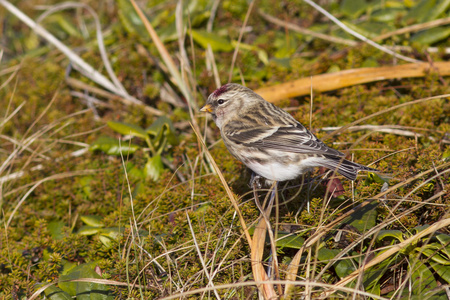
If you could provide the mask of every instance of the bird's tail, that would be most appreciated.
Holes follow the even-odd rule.
[[[332,170],[335,170],[342,175],[348,179],[352,181],[356,179],[358,171],[365,171],[380,172],[377,170],[348,160],[337,157],[328,157],[327,163],[328,164],[323,166],[326,167]]]

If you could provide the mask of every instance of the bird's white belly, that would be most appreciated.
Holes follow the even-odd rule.
[[[296,178],[305,172],[312,167],[316,167],[321,165],[320,162],[323,161],[323,158],[317,157],[310,157],[303,160],[299,163],[283,164],[275,161],[271,162],[264,163],[264,166],[258,162],[247,162],[246,165],[252,170],[259,175],[270,180],[281,181],[291,180]]]

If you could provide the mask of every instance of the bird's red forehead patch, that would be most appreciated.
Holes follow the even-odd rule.
[[[222,86],[214,91],[213,94],[214,97],[218,97],[224,93],[228,90],[228,84],[226,84]]]

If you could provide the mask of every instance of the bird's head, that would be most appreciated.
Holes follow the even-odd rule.
[[[229,83],[219,88],[210,94],[205,105],[199,111],[210,113],[217,126],[221,128],[223,124],[238,114],[242,113],[251,108],[253,104],[264,100],[258,95],[251,90],[238,84],[233,83]]]

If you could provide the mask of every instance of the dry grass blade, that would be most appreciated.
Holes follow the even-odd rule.
[[[239,219],[240,222],[248,243],[251,248],[252,242],[252,240],[246,224],[241,212],[239,208],[239,206],[236,200],[223,175],[215,162],[203,140],[200,135],[192,124],[191,125],[191,126],[198,139],[201,143],[202,146],[205,153],[212,165],[214,169],[218,175],[220,180],[226,191],[228,196],[238,215]]]
[[[273,86],[262,88],[254,91],[269,102],[274,102],[291,97],[295,97],[310,94],[312,84],[313,90],[317,92],[324,92],[338,89],[349,86],[377,81],[401,78],[408,78],[423,77],[431,71],[435,71],[442,76],[450,75],[450,62],[434,62],[433,65],[426,63],[409,64],[394,66],[352,69],[328,74],[322,74],[296,80]]]
[[[41,23],[43,19],[53,13],[63,10],[71,8],[83,8],[87,10],[91,14],[94,19],[96,30],[97,40],[98,46],[103,63],[108,74],[117,89],[121,91],[122,93],[127,94],[125,89],[115,74],[110,63],[104,44],[103,40],[103,36],[99,19],[97,13],[89,5],[82,3],[66,2],[53,6],[45,12],[37,19],[36,23]]]
[[[232,61],[229,74],[228,82],[231,82],[233,71],[237,56],[239,49],[240,43],[242,39],[244,32],[244,31],[255,2],[255,0],[252,0],[249,5],[244,21],[244,23],[242,24],[237,43],[233,54]]]
[[[408,26],[399,29],[373,38],[373,41],[378,41],[386,39],[392,36],[399,35],[412,32],[415,32],[439,26],[446,25],[450,23],[450,17],[445,17],[447,18],[443,18],[431,21],[425,23]]]
[[[397,53],[387,48],[376,43],[351,29],[321,7],[312,1],[310,0],[303,0],[307,3],[323,14],[348,33],[352,35],[366,43],[376,48],[397,58],[410,62],[414,62],[417,63],[422,61],[413,59]]]
[[[450,218],[448,218],[437,222],[433,224],[429,227],[415,235],[398,244],[393,245],[390,249],[384,252],[369,262],[364,266],[356,270],[349,275],[334,285],[337,287],[344,286],[350,282],[358,276],[362,272],[386,259],[392,255],[399,252],[404,248],[416,241],[428,235],[435,233],[438,230],[450,226]],[[323,295],[327,297],[335,291],[325,292]]]
[[[164,45],[155,30],[139,7],[134,0],[129,0],[132,4],[151,37],[163,60],[169,70],[170,73],[177,83],[179,88],[188,101],[189,105],[195,110],[199,109],[194,100],[192,95],[189,91],[178,70],[172,58]]]
[[[266,211],[261,207],[256,190],[254,190],[255,200],[259,209],[260,209],[261,215],[260,219],[254,231],[251,249],[251,258],[252,270],[255,281],[260,282],[265,282],[261,285],[258,285],[258,288],[261,292],[265,299],[277,298],[277,295],[274,289],[273,284],[269,283],[269,278],[263,266],[262,261],[266,236],[266,232],[271,231],[270,224],[267,217],[271,215],[270,214],[273,206],[273,198],[268,205]],[[272,194],[277,191],[273,185],[271,198],[275,195]],[[274,246],[273,241],[273,235],[271,241],[272,246]],[[276,252],[272,253],[275,257]]]
[[[40,180],[29,189],[25,194],[19,201],[12,212],[5,226],[6,230],[8,228],[15,214],[22,204],[28,197],[38,186],[47,181],[61,179],[67,178],[75,176],[80,176],[84,175],[93,174],[97,172],[97,170],[84,170],[80,171],[76,171],[53,175]]]
[[[298,25],[281,20],[265,13],[261,10],[258,11],[259,15],[269,22],[273,23],[280,26],[287,28],[299,33],[317,38],[328,41],[333,43],[342,44],[350,46],[354,46],[358,45],[358,42],[351,40],[333,36],[324,34],[298,26]]]
[[[211,285],[211,287],[214,287],[214,283],[213,283],[211,275],[208,270],[204,260],[196,238],[188,212],[186,210],[186,215],[188,222],[189,228],[191,232],[196,250],[200,261],[204,270],[204,272],[209,281],[209,285]],[[216,289],[213,289],[214,293],[217,299],[221,299]]]
[[[397,189],[408,184],[433,172],[435,172],[435,169],[431,169],[409,178],[405,181],[401,182],[378,194],[362,203],[356,207],[351,209],[330,223],[325,227],[316,228],[316,232],[307,239],[302,247],[301,247],[292,260],[287,270],[286,278],[290,280],[285,289],[285,294],[288,294],[295,285],[292,283],[295,279],[297,275],[301,257],[304,251],[309,248],[316,243],[328,232],[338,225],[345,219],[357,211],[370,204],[374,200],[382,199],[383,197]],[[446,163],[436,168],[439,169],[445,169],[449,167],[450,163]]]
[[[269,282],[274,285],[280,285],[292,283],[296,286],[309,286],[324,289],[333,289],[334,285],[323,283],[302,281],[292,282],[294,283],[284,280],[270,280]],[[214,288],[211,287],[206,287],[208,288],[203,288],[191,290],[182,293],[176,294],[171,295],[160,299],[161,300],[182,299],[192,295],[199,294],[210,291]],[[387,298],[373,294],[367,292],[345,287],[339,287],[338,290],[350,294],[364,296],[369,299],[373,299],[388,300]],[[214,287],[217,289],[227,289],[231,288],[240,287],[250,286],[263,284],[263,282],[251,281],[235,283],[221,285]]]
[[[35,33],[43,38],[58,49],[68,57],[76,69],[82,73],[82,74],[105,88],[122,97],[134,104],[146,107],[144,103],[137,99],[131,96],[124,90],[117,86],[91,66],[53,35],[26,15],[16,7],[6,0],[0,0],[0,4],[2,5],[10,12],[31,28]],[[147,108],[154,113],[160,112],[153,108]]]
[[[363,122],[374,117],[378,116],[397,109],[408,106],[433,100],[441,99],[450,97],[450,94],[443,94],[445,95],[441,95],[430,97],[424,98],[408,102],[397,105],[386,109],[375,113],[357,120],[351,123],[340,128],[340,129],[328,134],[322,138],[325,140],[331,137],[332,136],[339,134],[343,132],[349,128],[355,125]]]

